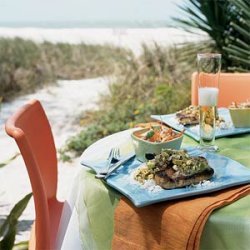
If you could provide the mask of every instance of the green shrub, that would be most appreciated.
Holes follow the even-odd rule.
[[[184,2],[186,3],[180,7],[186,15],[180,18],[174,18],[183,28],[194,33],[194,29],[199,29],[207,33],[213,42],[213,51],[219,51],[222,55],[222,69],[226,71],[237,71],[248,72],[250,68],[250,13],[250,4],[249,0],[192,0]]]
[[[63,160],[68,160],[72,152],[78,155],[91,144],[95,141],[103,137],[116,132],[132,127],[136,124],[141,122],[150,121],[150,115],[155,114],[164,114],[174,112],[190,104],[190,83],[191,73],[195,68],[195,64],[187,64],[181,59],[180,52],[184,48],[163,48],[156,44],[152,49],[144,45],[142,54],[139,58],[135,58],[128,63],[121,66],[121,73],[117,76],[115,81],[110,86],[110,93],[101,98],[98,111],[92,113],[91,123],[75,136],[69,139],[65,147],[60,150],[61,155]]]

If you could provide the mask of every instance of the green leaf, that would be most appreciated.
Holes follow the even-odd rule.
[[[246,52],[242,52],[235,49],[233,49],[229,47],[223,47],[223,49],[232,55],[238,56],[239,57],[244,58]],[[250,63],[249,64],[250,66]]]
[[[13,249],[11,250],[28,250],[29,241],[23,241],[21,242],[20,242],[14,245]]]
[[[232,40],[231,44],[235,44],[235,46],[243,47],[244,48],[248,50],[249,50],[249,45],[243,41],[238,38],[235,39],[234,37],[230,36],[229,35],[230,40]]]
[[[231,22],[230,25],[234,28],[241,34],[246,37],[246,39],[250,40],[250,34],[249,30],[245,30],[235,23],[233,22]]]
[[[232,55],[229,55],[229,57],[237,61],[247,65],[250,66],[250,61],[248,60],[243,59],[243,58]]]
[[[4,167],[10,163],[12,161],[18,156],[21,154],[19,153],[17,153],[9,159],[4,162],[0,163],[0,168]]]
[[[249,71],[244,69],[240,67],[230,67],[227,69],[231,72],[237,72],[248,73]]]
[[[18,224],[18,219],[21,215],[26,207],[32,195],[32,193],[31,193],[27,195],[15,205],[0,228],[0,237],[3,237],[1,241],[0,242],[0,250],[7,250],[12,249],[15,241],[17,222]]]
[[[238,51],[244,53],[242,54],[246,54],[250,55],[250,50],[245,49],[241,47],[236,46],[231,44],[229,44],[228,48],[230,48]]]
[[[230,3],[239,9],[243,12],[244,12],[245,15],[249,16],[249,10],[248,12],[249,8],[249,5],[247,5],[247,1],[245,4],[244,1],[238,0],[229,0]]]
[[[154,136],[155,133],[154,130],[149,130],[151,131],[147,132],[146,137],[146,139],[149,139]]]

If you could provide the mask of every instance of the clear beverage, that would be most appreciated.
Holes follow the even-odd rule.
[[[199,96],[200,118],[200,143],[201,147],[213,149],[214,145],[215,138],[216,122],[216,114],[218,95],[218,88],[209,87],[205,87],[203,88],[199,88]]]
[[[200,109],[200,148],[205,150],[214,151],[218,150],[218,147],[214,144],[215,140],[215,124],[217,112],[217,105],[219,89],[219,80],[221,64],[221,54],[213,53],[204,53],[197,55],[198,77],[199,88],[198,89],[198,102]]]

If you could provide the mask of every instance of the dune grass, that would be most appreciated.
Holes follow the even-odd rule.
[[[132,58],[129,63],[121,65],[120,73],[110,86],[110,93],[101,98],[98,111],[84,113],[86,114],[81,117],[81,122],[84,126],[83,130],[75,136],[70,138],[65,146],[60,151],[62,160],[68,160],[70,157],[81,154],[90,144],[99,139],[110,134],[132,127],[137,123],[149,121],[151,114],[164,114],[174,112],[190,104],[190,81],[192,72],[196,70],[195,61],[195,56],[189,60],[184,59],[186,56],[185,52],[187,47],[179,47],[163,48],[156,44],[152,47],[143,46],[143,54],[138,58]]]
[[[78,155],[91,144],[102,137],[127,128],[133,127],[136,123],[148,121],[151,114],[161,114],[173,112],[187,106],[190,102],[190,81],[191,73],[196,69],[195,62],[195,53],[190,53],[198,48],[201,52],[205,47],[207,52],[208,45],[194,44],[168,48],[161,47],[156,44],[150,48],[143,44],[143,50],[140,57],[135,57],[131,51],[107,45],[103,46],[82,44],[78,45],[44,43],[38,44],[28,40],[17,39],[0,39],[0,94],[5,100],[20,93],[25,93],[33,91],[38,87],[54,82],[58,79],[73,79],[97,77],[107,75],[112,76],[113,84],[110,85],[110,93],[102,97],[99,104],[99,111],[89,111],[80,118],[80,123],[84,125],[81,132],[68,140],[65,146],[60,151],[63,159],[68,159],[71,153]]]
[[[18,38],[14,39],[10,39],[0,38],[0,98],[2,95],[4,101],[11,97],[16,95],[33,91],[37,88],[49,83],[55,83],[56,79],[74,79],[98,77],[100,76],[114,74],[119,70],[121,64],[126,63],[132,55],[132,53],[123,49],[107,45],[106,46],[81,44],[79,45],[71,45],[63,43],[54,44],[47,42],[38,44],[31,41]]]

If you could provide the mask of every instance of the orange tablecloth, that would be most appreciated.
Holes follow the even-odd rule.
[[[157,249],[177,250],[175,249],[199,249],[201,235],[205,224],[210,214],[216,209],[229,204],[241,198],[242,197],[250,194],[250,184],[238,187],[229,189],[214,193],[208,194],[205,196],[175,201],[156,204],[141,208],[137,208],[129,201],[125,198],[121,199],[115,211],[115,229],[112,249],[131,249],[148,249],[152,250]]]

